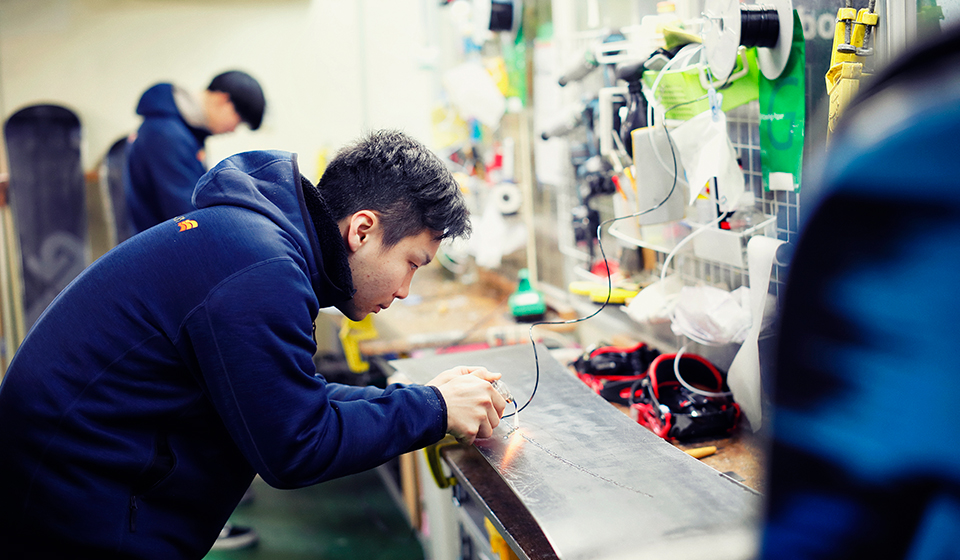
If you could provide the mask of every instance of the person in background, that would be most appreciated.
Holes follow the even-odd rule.
[[[166,220],[186,213],[195,209],[192,198],[197,182],[206,171],[205,141],[209,136],[232,132],[244,121],[253,130],[260,128],[266,104],[261,86],[253,77],[243,71],[231,70],[215,76],[207,88],[198,95],[171,83],[159,83],[149,88],[140,98],[136,112],[144,118],[140,128],[128,141],[123,175],[127,228],[117,228],[131,235],[138,233]],[[255,545],[259,538],[255,529],[229,523],[223,528],[214,549],[236,549]],[[251,488],[244,496],[244,502],[251,500],[253,496]]]
[[[783,299],[773,403],[770,453],[761,559],[957,558],[956,536],[960,521],[960,425],[956,416],[960,393],[957,322],[960,312],[960,258],[960,203],[956,165],[960,144],[960,30],[956,27],[902,55],[865,84],[826,147],[826,155],[805,172],[804,197],[808,200]]]
[[[197,95],[170,83],[152,85],[142,96],[136,110],[144,121],[128,146],[124,176],[125,197],[131,223],[131,232],[138,233],[166,220],[186,213],[194,209],[192,197],[197,182],[206,171],[205,141],[209,136],[233,132],[243,121],[253,130],[260,128],[266,104],[261,85],[246,72],[232,70],[220,74],[213,78],[206,90]]]
[[[76,558],[199,559],[205,555],[255,475],[276,488],[297,488],[370,469],[399,455],[439,441],[447,432],[467,443],[492,435],[507,404],[491,385],[500,375],[472,365],[444,371],[426,385],[391,385],[384,389],[328,383],[314,368],[314,322],[322,307],[335,307],[353,321],[387,309],[395,299],[407,297],[414,273],[433,259],[442,239],[469,235],[469,214],[457,183],[442,161],[419,142],[398,131],[377,131],[342,149],[331,161],[316,187],[300,173],[294,153],[251,151],[224,159],[201,179],[194,194],[198,209],[138,234],[106,253],[64,290],[33,327],[16,354],[0,388],[0,497],[0,546],[5,558]]]

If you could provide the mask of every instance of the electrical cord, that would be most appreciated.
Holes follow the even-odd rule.
[[[681,60],[685,61],[704,48],[703,44],[691,43],[681,48],[674,57],[671,58],[659,71],[657,77],[651,87],[651,97],[653,101],[657,102],[656,93],[659,88],[660,83],[670,68]],[[654,122],[654,103],[649,103],[647,110],[647,122],[650,123]]]
[[[650,88],[650,98],[656,101],[656,94],[659,89],[660,83],[666,72],[676,61],[689,59],[702,50],[704,45],[694,43],[685,46],[661,68],[656,79]],[[708,93],[694,99],[678,103],[662,111],[664,122],[667,114],[680,107],[699,102],[710,98]],[[651,134],[649,138],[650,146],[653,154],[664,169],[669,171],[668,165],[664,162]],[[654,104],[649,102],[647,110],[647,122],[652,124],[654,113]],[[724,89],[730,85],[730,79],[733,74],[733,68],[720,86],[715,89],[720,90]],[[708,65],[706,69],[708,79],[713,80],[713,74]],[[664,130],[669,142],[672,142],[664,123]]]
[[[625,219],[636,218],[655,211],[664,205],[673,194],[677,186],[677,163],[675,150],[671,141],[670,145],[674,168],[674,180],[670,190],[664,198],[651,208],[633,214],[612,218],[601,222],[597,228],[597,242],[607,274],[608,292],[604,302],[597,310],[586,316],[575,319],[560,321],[539,321],[531,324],[528,331],[529,339],[532,346],[535,362],[535,378],[533,390],[526,402],[512,413],[501,416],[507,418],[515,415],[526,408],[532,401],[538,389],[540,376],[539,361],[536,344],[533,335],[534,326],[551,324],[556,325],[566,325],[579,323],[595,317],[608,305],[612,295],[612,281],[609,266],[602,243],[601,236],[603,226]]]
[[[602,222],[597,226],[597,242],[607,274],[608,292],[604,302],[597,310],[586,316],[575,319],[560,321],[540,321],[530,324],[528,335],[533,351],[535,363],[535,378],[533,390],[526,402],[512,413],[502,416],[506,418],[516,415],[531,403],[538,389],[540,376],[539,361],[533,330],[535,326],[548,324],[559,325],[575,324],[595,317],[608,305],[612,295],[612,282],[609,266],[602,243],[601,235],[603,226],[623,219],[636,218],[655,211],[664,205],[671,198],[678,184],[678,172],[676,148],[664,123],[664,129],[671,152],[673,167],[673,183],[666,196],[654,206],[646,210],[625,216],[615,217]],[[667,69],[676,61],[691,56],[703,48],[703,44],[692,44],[684,47],[664,65],[651,88],[653,98]],[[664,262],[661,272],[661,281],[665,280],[665,274],[669,264],[679,249],[693,237],[722,220],[725,214],[720,214],[718,218],[702,226],[686,237],[670,252]],[[663,112],[665,120],[666,113],[684,105],[700,101],[708,96],[676,104]],[[653,143],[653,138],[650,134],[651,148],[664,169],[669,170]],[[653,103],[648,106],[648,122],[653,122]],[[681,381],[689,389],[694,392],[699,392]],[[635,390],[631,389],[631,401]],[[677,373],[678,381],[682,378]],[[688,55],[685,51],[690,51]]]
[[[665,280],[668,266],[680,249],[691,240],[707,229],[719,223],[727,215],[721,212],[718,217],[695,230],[678,243],[668,254],[661,269],[661,283]],[[653,85],[652,94],[655,98],[656,91],[659,86],[659,82],[668,66],[688,47],[684,47],[680,52],[663,67]],[[696,99],[683,102],[674,105],[664,111],[664,120],[666,114],[679,107],[701,101],[709,97],[709,93]],[[669,171],[661,159],[654,143],[652,135],[650,135],[651,148],[663,167]],[[664,123],[664,132],[673,152],[673,142]],[[719,89],[726,87],[729,82],[730,74],[726,77]],[[701,45],[693,50],[690,56],[700,51]],[[647,110],[652,118],[652,103]],[[675,160],[674,168],[675,182],[677,172]],[[712,74],[708,68],[708,74],[712,79]]]

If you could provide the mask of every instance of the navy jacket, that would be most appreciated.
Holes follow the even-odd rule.
[[[804,171],[804,206],[807,210],[791,264],[783,304],[773,399],[774,403],[762,559],[956,558],[960,513],[960,429],[956,410],[960,397],[960,372],[957,364],[960,263],[960,200],[955,162],[960,146],[960,27],[930,36],[863,84],[824,153]]]
[[[126,168],[124,173],[125,195],[133,232],[140,232],[165,220],[193,210],[192,196],[198,181],[206,171],[203,149],[205,140],[211,133],[207,129],[190,126],[181,115],[174,100],[172,84],[165,83],[152,86],[141,96],[136,112],[145,118],[128,150]]]
[[[280,152],[251,152],[226,159],[201,179],[194,196],[198,210],[163,223],[124,242],[93,264],[62,292],[36,323],[17,353],[0,388],[0,550],[5,558],[202,558],[256,473],[275,488],[296,488],[372,468],[400,454],[438,441],[446,431],[446,409],[437,389],[420,385],[360,388],[327,383],[314,369],[312,328],[319,309],[350,298],[353,292],[346,251],[335,222],[327,215],[313,221],[307,212],[295,156]]]

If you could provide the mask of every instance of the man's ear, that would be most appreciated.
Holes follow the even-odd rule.
[[[345,239],[348,248],[351,252],[355,252],[365,243],[370,239],[371,234],[375,232],[379,225],[379,218],[375,212],[368,210],[360,210],[349,217],[346,226]]]

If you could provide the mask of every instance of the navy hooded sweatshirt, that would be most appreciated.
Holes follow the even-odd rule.
[[[153,85],[141,97],[136,112],[144,118],[134,141],[128,146],[126,167],[124,174],[125,197],[133,232],[140,232],[168,219],[193,210],[192,197],[198,181],[205,173],[204,142],[212,133],[205,128],[188,124],[177,107],[174,96],[174,86],[168,83]]]
[[[340,232],[316,194],[308,213],[295,155],[279,152],[253,152],[229,157],[202,178],[194,195],[198,210],[170,220],[128,240],[94,263],[66,288],[38,320],[17,353],[0,388],[0,551],[4,558],[202,558],[256,474],[276,488],[294,488],[369,469],[403,453],[438,441],[446,431],[446,409],[437,389],[420,385],[360,388],[328,383],[314,371],[312,327],[319,310],[350,298],[354,291]]]

